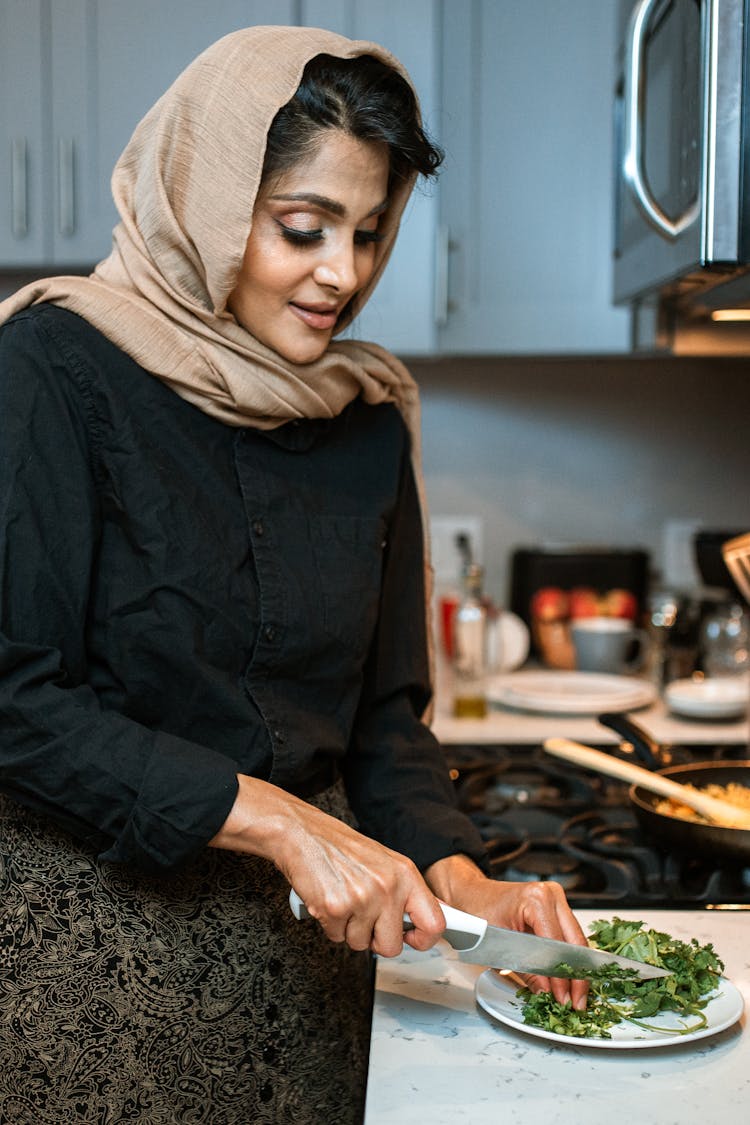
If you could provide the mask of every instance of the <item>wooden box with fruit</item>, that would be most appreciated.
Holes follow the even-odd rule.
[[[632,591],[618,587],[600,592],[589,586],[578,586],[568,591],[558,586],[546,586],[540,588],[532,595],[530,605],[531,630],[535,648],[540,659],[551,667],[569,670],[575,668],[575,655],[571,635],[571,622],[577,619],[595,617],[609,617],[625,619],[636,622],[639,610],[638,599]]]

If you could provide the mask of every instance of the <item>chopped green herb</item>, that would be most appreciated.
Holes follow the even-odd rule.
[[[672,1029],[677,1034],[688,1034],[707,1025],[703,1011],[725,966],[710,944],[702,946],[693,938],[689,943],[651,929],[645,929],[642,922],[625,921],[616,917],[609,922],[597,921],[590,927],[590,944],[601,950],[671,970],[671,976],[640,980],[633,970],[623,970],[616,966],[605,966],[591,974],[588,1003],[585,1011],[575,1011],[570,1004],[559,1004],[550,992],[534,994],[527,989],[520,990],[516,995],[523,1000],[523,1022],[552,1032],[579,1038],[589,1037],[610,1038],[609,1028],[625,1019],[647,1030],[653,1029],[645,1021],[663,1011],[678,1012],[680,1026]]]

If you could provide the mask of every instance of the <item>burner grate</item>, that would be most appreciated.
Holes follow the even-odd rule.
[[[729,904],[750,908],[750,868],[724,867],[698,857],[667,852],[646,835],[636,819],[625,785],[549,758],[541,749],[471,747],[448,755],[459,805],[473,819],[487,845],[493,878],[523,881],[556,881],[563,886],[573,908],[658,906],[662,908],[718,907]],[[696,752],[696,760],[709,760],[705,747]]]

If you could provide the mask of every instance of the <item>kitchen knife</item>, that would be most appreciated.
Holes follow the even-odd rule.
[[[616,966],[624,970],[634,970],[639,978],[648,979],[671,975],[669,970],[592,948],[493,926],[485,920],[439,902],[447,925],[442,936],[457,953],[460,961],[529,974],[586,980],[595,971],[606,965]],[[290,906],[295,917],[301,920],[310,917],[306,907],[293,888],[289,895]],[[411,918],[404,914],[405,928],[412,928]]]

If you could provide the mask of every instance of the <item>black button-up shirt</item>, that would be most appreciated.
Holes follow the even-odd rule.
[[[0,788],[86,839],[106,858],[156,870],[174,868],[207,843],[225,820],[236,795],[238,771],[303,794],[325,786],[339,772],[362,830],[412,858],[421,867],[456,851],[483,858],[482,842],[470,822],[457,811],[442,752],[420,718],[428,698],[419,510],[404,423],[393,405],[368,406],[357,399],[335,420],[293,422],[271,431],[229,427],[193,407],[131,360],[84,320],[63,309],[43,304],[20,313],[0,329]]]

